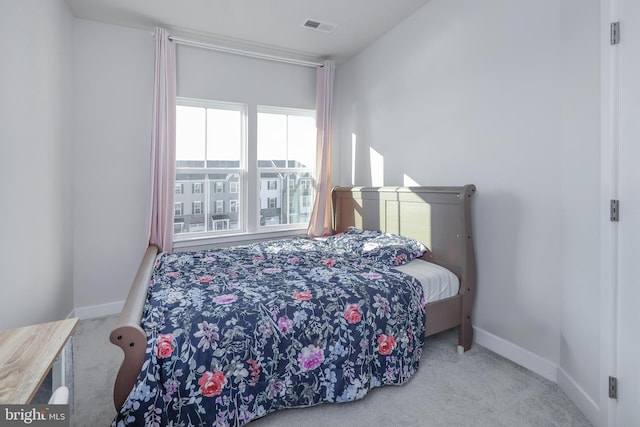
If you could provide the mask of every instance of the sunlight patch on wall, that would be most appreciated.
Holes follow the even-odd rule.
[[[384,186],[384,157],[371,147],[370,148],[370,155],[371,177],[371,186]]]
[[[420,186],[420,184],[416,181],[406,174],[403,174],[403,185],[406,186]]]

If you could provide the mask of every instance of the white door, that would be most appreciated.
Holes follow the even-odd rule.
[[[622,427],[640,426],[640,0],[619,0],[619,9],[621,26],[619,52],[619,186],[620,214],[618,228],[618,277],[617,362],[618,396],[616,414],[617,426]]]

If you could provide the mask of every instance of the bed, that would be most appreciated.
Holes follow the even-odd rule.
[[[165,425],[173,422],[198,425],[241,425],[279,409],[353,400],[363,397],[369,389],[386,384],[401,384],[409,380],[418,367],[424,337],[458,326],[458,352],[470,349],[472,340],[471,315],[475,291],[475,261],[471,228],[470,200],[476,189],[472,184],[460,187],[336,187],[332,193],[335,235],[323,240],[297,238],[220,250],[158,255],[156,247],[148,248],[111,339],[125,354],[114,385],[114,403],[119,412],[112,425]],[[433,287],[424,285],[442,275],[451,283],[443,287],[437,278]],[[385,239],[382,251],[379,238]]]

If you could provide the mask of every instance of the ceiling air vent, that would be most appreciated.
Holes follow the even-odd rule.
[[[324,32],[329,33],[333,32],[337,26],[336,24],[333,24],[310,19],[308,19],[304,22],[303,27],[315,30]]]

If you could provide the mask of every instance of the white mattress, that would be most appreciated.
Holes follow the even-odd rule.
[[[417,259],[408,263],[394,268],[412,276],[418,280],[422,285],[424,292],[426,303],[437,301],[446,298],[457,295],[459,290],[460,285],[458,277],[449,270],[436,264]]]

